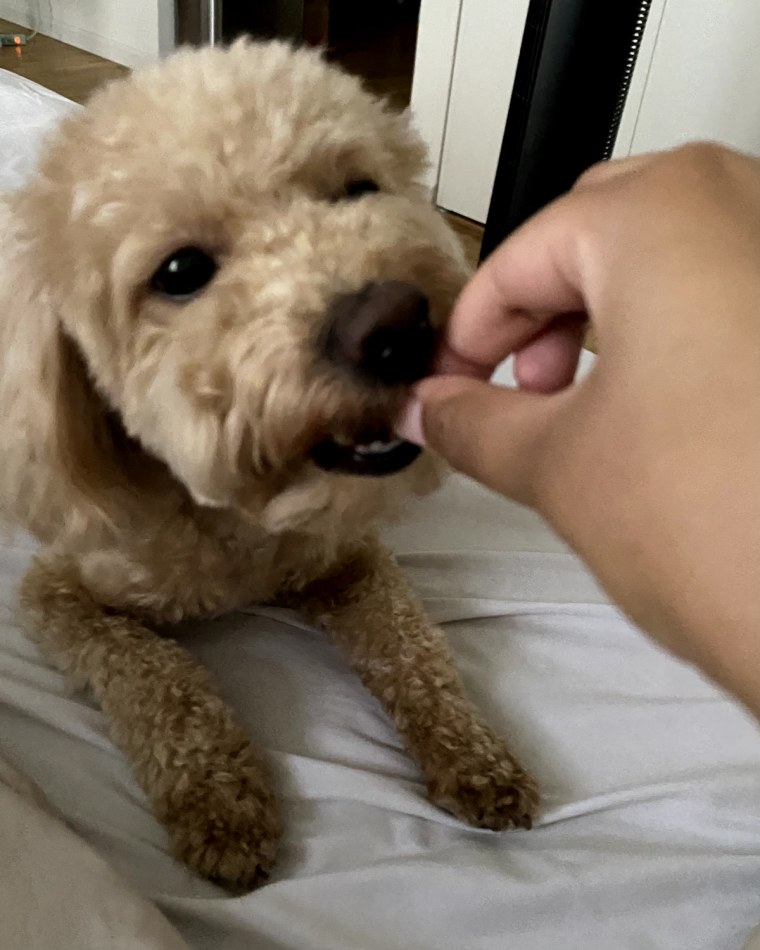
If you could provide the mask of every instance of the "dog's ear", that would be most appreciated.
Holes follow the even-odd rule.
[[[63,332],[56,314],[54,293],[37,267],[32,243],[26,243],[11,223],[0,240],[0,273],[4,287],[14,291],[0,303],[0,509],[10,521],[22,525],[44,540],[50,540],[83,514],[89,523],[95,513],[106,520],[123,488],[124,476],[105,405],[95,391],[77,347]],[[0,206],[1,224],[7,222]]]

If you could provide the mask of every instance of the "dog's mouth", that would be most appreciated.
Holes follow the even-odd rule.
[[[355,440],[328,437],[316,444],[311,452],[311,458],[317,466],[326,471],[354,475],[378,477],[390,475],[400,471],[412,464],[421,455],[421,449],[414,444],[393,436],[389,431],[362,432]]]

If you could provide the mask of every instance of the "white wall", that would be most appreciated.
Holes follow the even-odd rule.
[[[156,59],[160,53],[171,48],[173,33],[173,0],[39,0],[0,0],[0,17],[25,25],[36,26],[46,35],[130,67],[135,67]]]
[[[625,123],[631,134],[618,142],[617,154],[637,153],[671,147],[696,138],[716,140],[760,156],[760,1],[749,0],[665,0],[661,19],[652,23],[657,29],[651,57],[641,57],[635,70],[644,80],[638,96],[630,96],[626,106]]]

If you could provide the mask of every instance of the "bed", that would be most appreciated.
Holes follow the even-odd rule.
[[[453,477],[441,493],[411,505],[385,535],[434,619],[445,626],[470,693],[542,782],[545,803],[537,826],[530,832],[495,834],[464,827],[426,802],[421,778],[402,750],[394,729],[325,640],[287,611],[255,609],[189,628],[186,644],[213,672],[227,700],[265,749],[281,789],[287,828],[276,872],[267,887],[238,898],[194,877],[171,857],[166,838],[107,732],[103,716],[85,695],[71,693],[19,631],[14,590],[35,545],[22,535],[0,547],[0,854],[0,946],[5,950],[81,950],[129,947],[174,950],[553,950],[739,950],[760,918],[760,732],[750,716],[695,671],[654,646],[613,608],[580,563],[533,513],[497,499],[463,478]],[[0,69],[0,189],[16,187],[32,169],[41,139],[75,105]]]

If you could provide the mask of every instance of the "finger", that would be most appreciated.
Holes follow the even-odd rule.
[[[493,371],[493,367],[489,365],[470,361],[454,351],[444,342],[439,349],[435,359],[434,368],[435,375],[446,376],[462,376],[485,380],[489,379]]]
[[[558,397],[546,397],[512,390],[476,380],[458,377],[430,377],[417,386],[415,398],[397,425],[397,430],[403,437],[428,446],[444,458],[453,467],[496,491],[529,505],[535,504],[543,439]]]
[[[447,328],[446,345],[449,354],[468,365],[484,368],[482,375],[488,376],[501,361],[536,337],[559,314],[584,311],[585,306],[578,269],[577,197],[570,195],[558,200],[521,227],[488,258],[461,294],[454,308]]]
[[[569,315],[560,318],[538,337],[515,354],[514,373],[519,388],[525,391],[537,393],[553,393],[570,385],[575,377],[587,323],[585,315]]]
[[[587,324],[585,317],[578,315],[570,315],[565,319],[561,318],[553,325],[515,354],[514,374],[519,388],[525,391],[540,393],[551,393],[562,389],[572,383],[576,372]],[[466,377],[486,381],[491,377],[494,367],[469,361],[443,346],[436,359],[434,374],[438,376],[453,376]]]
[[[485,378],[510,354],[522,348],[560,314],[590,310],[588,298],[588,226],[596,210],[607,208],[610,199],[605,187],[628,178],[633,179],[658,160],[654,153],[596,164],[580,177],[571,191],[550,204],[520,227],[487,259],[461,294],[455,306],[447,328],[446,351],[449,355],[447,369]]]

